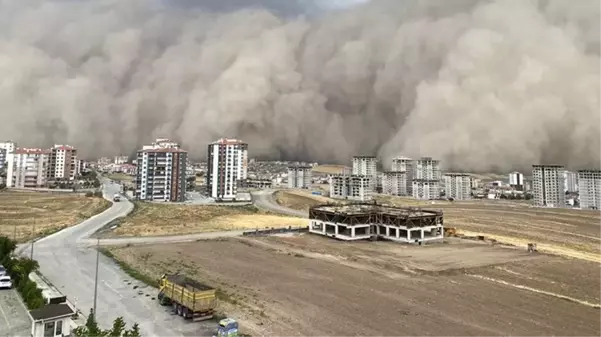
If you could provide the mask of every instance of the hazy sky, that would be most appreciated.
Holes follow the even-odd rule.
[[[0,138],[15,139],[25,146],[47,146],[57,142],[74,144],[91,157],[129,152],[159,136],[179,140],[195,159],[204,159],[207,143],[221,137],[237,137],[249,142],[250,156],[347,163],[352,155],[380,155],[387,163],[393,156],[430,156],[441,159],[448,168],[480,171],[526,169],[535,163],[558,163],[574,168],[600,166],[600,17],[598,0],[376,0],[344,7],[352,1],[336,1],[337,10],[318,9],[335,2],[322,0],[215,0],[209,1],[171,0],[167,7],[145,0],[0,0]]]

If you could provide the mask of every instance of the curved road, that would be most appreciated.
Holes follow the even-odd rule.
[[[34,258],[40,263],[40,272],[56,287],[80,310],[86,315],[93,306],[96,259],[95,244],[109,245],[195,241],[199,239],[241,235],[243,231],[236,231],[177,236],[107,239],[98,240],[90,239],[91,235],[114,219],[127,215],[133,208],[133,204],[126,200],[114,204],[103,213],[94,216],[81,223],[39,240],[34,245]],[[115,317],[122,316],[127,324],[139,323],[142,334],[146,336],[196,336],[202,333],[203,326],[199,324],[192,324],[172,314],[170,308],[159,306],[154,298],[156,290],[132,279],[117,265],[109,258],[100,254],[98,275],[97,320],[104,327],[110,327]],[[289,209],[276,204],[272,196],[273,190],[253,193],[253,203],[259,207],[283,214],[306,217],[306,212]],[[114,184],[107,180],[103,185],[104,198],[111,200],[113,195],[120,190],[120,185]],[[19,249],[23,255],[29,255],[31,246],[27,245]]]

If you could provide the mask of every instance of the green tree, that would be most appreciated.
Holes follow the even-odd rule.
[[[107,332],[106,336],[111,337],[121,337],[123,333],[125,330],[126,325],[122,317],[117,317],[114,321],[111,329],[107,331]]]
[[[134,324],[130,330],[126,329],[126,325],[122,317],[119,317],[114,320],[112,328],[109,330],[102,330],[98,325],[95,319],[94,314],[92,308],[89,314],[85,325],[80,327],[75,328],[72,332],[74,336],[79,337],[141,337],[138,324]]]
[[[124,337],[141,337],[141,336],[138,323],[135,323],[130,330],[127,330],[124,335]]]

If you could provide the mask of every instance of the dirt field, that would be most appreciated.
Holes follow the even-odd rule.
[[[116,248],[111,251],[120,259],[146,274],[156,278],[162,273],[180,271],[220,289],[220,310],[240,321],[242,331],[255,335],[348,335],[555,335],[596,336],[600,335],[599,318],[599,264],[580,260],[571,260],[539,254],[528,254],[523,250],[503,248],[483,243],[454,239],[445,244],[422,246],[401,245],[387,242],[342,242],[307,234],[302,236],[206,241],[173,245],[156,245]]]
[[[25,241],[32,237],[33,224],[35,220],[36,237],[50,234],[58,230],[78,223],[83,220],[103,211],[110,206],[110,202],[102,198],[90,197],[68,193],[26,192],[0,191],[0,235],[14,237],[16,227],[16,240]]]
[[[180,234],[186,234],[243,229],[258,229],[275,227],[302,226],[307,226],[306,219],[273,215],[251,206],[185,205],[175,205],[141,202],[136,202],[134,211],[127,217],[122,220],[118,228],[113,231],[107,232],[103,236],[154,236]]]
[[[327,174],[339,174],[343,173],[344,169],[348,167],[341,165],[318,165],[314,167],[313,166],[312,172],[316,173]]]
[[[310,194],[310,191],[290,190],[281,190],[274,193],[274,199],[278,204],[292,209],[299,210],[307,210],[311,207],[316,205],[334,202],[335,200],[326,197],[315,195]]]
[[[121,181],[130,182],[134,180],[134,178],[133,176],[122,173],[112,173],[107,175],[107,178],[112,179],[110,180]]]

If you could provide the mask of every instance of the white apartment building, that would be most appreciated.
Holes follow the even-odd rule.
[[[405,157],[397,157],[392,160],[392,165],[391,169],[392,171],[401,172],[411,172],[412,170],[413,165],[413,161],[411,158]]]
[[[383,172],[382,177],[382,193],[384,194],[401,196],[405,196],[409,195],[408,193],[407,178],[407,172],[397,171],[391,171],[387,172]]]
[[[49,160],[50,152],[51,151],[39,149],[21,149],[17,148],[11,153],[7,155],[7,179],[6,183],[7,187],[20,188],[31,188],[42,187],[45,183]]]
[[[565,207],[565,200],[564,167],[559,165],[533,165],[533,198],[535,206],[548,207]]]
[[[578,191],[578,176],[577,172],[567,171],[568,170],[564,171],[564,190],[567,192],[571,192],[573,193]]]
[[[79,168],[77,160],[77,151],[74,147],[67,145],[54,145],[54,147],[50,149],[49,165],[47,175],[48,179],[64,179],[73,180],[79,173]]]
[[[0,169],[1,169],[5,168],[7,159],[7,150],[3,148],[0,148]]]
[[[369,187],[368,187],[371,191],[375,191],[376,187],[378,183],[378,178],[377,165],[378,161],[376,157],[372,156],[354,156],[352,159],[352,175],[358,175],[365,176],[369,178]]]
[[[237,196],[237,192],[238,186],[242,180],[246,180],[248,176],[248,144],[236,139],[227,139],[223,138],[208,145],[208,149],[207,172],[206,177],[207,193],[209,196],[218,200],[235,200]]]
[[[432,159],[431,157],[423,157],[412,162],[412,194],[414,198],[428,200],[440,198],[440,181],[441,177],[440,164],[439,160]]]
[[[128,156],[123,156],[124,155],[120,156],[115,156],[113,162],[113,163],[118,165],[128,163]]]
[[[13,153],[17,147],[17,144],[14,142],[9,140],[9,141],[0,142],[0,149],[5,149],[7,154]]]
[[[185,201],[186,184],[186,168],[187,152],[177,148],[159,148],[155,149],[140,150],[137,154],[137,161],[136,184],[135,197],[138,200],[173,202],[181,202]]]
[[[150,145],[144,145],[142,149],[142,150],[157,149],[171,148],[175,149],[179,149],[180,147],[179,143],[169,140],[171,139],[165,138],[158,138]]]
[[[508,174],[509,185],[519,190],[523,190],[524,188],[524,177],[522,173],[515,171]]]
[[[311,187],[312,179],[312,170],[311,166],[298,166],[288,166],[288,188],[302,188],[307,189]]]
[[[374,178],[362,175],[334,175],[330,177],[330,197],[336,199],[345,199],[359,201],[367,201],[372,199],[371,186],[373,179]]]
[[[414,179],[412,182],[412,194],[413,198],[425,200],[431,200],[440,198],[440,185],[439,181],[427,180],[420,180]]]
[[[445,189],[446,197],[451,198],[455,200],[467,200],[471,199],[471,194],[472,178],[469,174],[459,173],[448,173],[444,175]]]
[[[585,209],[590,209],[601,210],[601,170],[578,170],[578,180],[580,203],[580,208]]]

